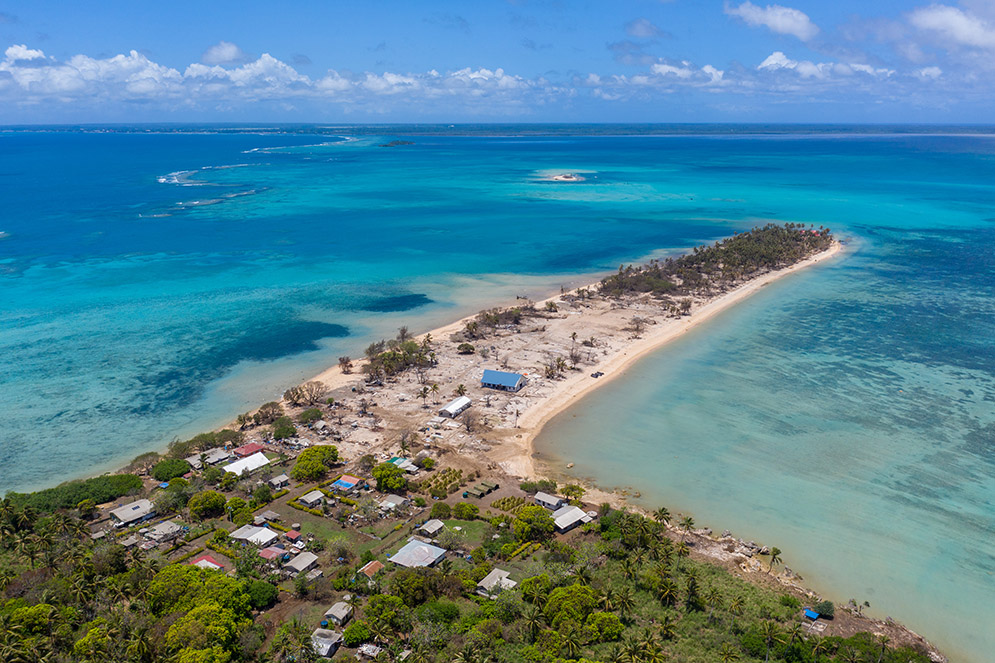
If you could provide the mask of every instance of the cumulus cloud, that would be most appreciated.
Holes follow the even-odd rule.
[[[819,29],[805,13],[793,8],[776,5],[769,5],[762,7],[747,1],[738,6],[726,5],[724,10],[727,15],[738,17],[748,25],[755,27],[763,26],[778,34],[792,35],[803,41],[808,41],[813,38],[819,33]]]
[[[45,58],[43,51],[34,49],[29,49],[25,44],[13,45],[7,48],[5,52],[5,59],[9,62],[39,60],[44,60]]]
[[[995,26],[973,14],[948,5],[935,4],[928,7],[916,9],[909,16],[910,23],[920,30],[931,34],[950,44],[986,49],[995,49]]]
[[[791,71],[804,79],[824,79],[834,75],[843,77],[863,74],[878,78],[887,78],[895,74],[894,70],[876,67],[863,63],[822,62],[818,64],[808,60],[797,61],[790,58],[780,51],[775,51],[769,56],[757,67],[758,71],[766,72]]]
[[[219,43],[212,46],[203,53],[201,60],[205,65],[225,65],[242,64],[252,59],[235,44],[227,41],[220,41]]]
[[[931,66],[920,69],[915,73],[921,78],[931,80],[935,80],[941,77],[943,73],[941,68],[936,66]]]
[[[625,24],[625,31],[629,36],[641,39],[653,39],[668,36],[665,32],[646,18],[637,18],[630,21]]]

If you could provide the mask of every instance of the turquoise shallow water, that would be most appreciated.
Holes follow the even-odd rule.
[[[798,173],[775,175],[743,195],[746,203],[778,217],[799,214],[794,200],[807,197],[805,220],[831,223],[836,215],[851,238],[846,257],[783,280],[645,360],[550,423],[536,444],[556,468],[573,461],[571,474],[642,492],[642,503],[694,514],[698,523],[783,548],[786,563],[836,600],[869,600],[872,614],[899,618],[945,649],[954,661],[989,662],[995,647],[991,598],[995,595],[995,222],[992,205],[990,144],[933,141],[910,141],[884,166],[875,155],[843,154],[830,148],[820,154],[819,177],[797,159]],[[874,173],[864,161],[881,165]]]
[[[405,323],[420,330],[524,291],[539,294],[573,278],[647,255],[710,240],[767,220],[826,223],[852,239],[848,257],[782,281],[642,363],[552,423],[539,441],[544,452],[575,462],[578,474],[640,490],[648,502],[694,513],[699,522],[780,546],[788,564],[840,599],[869,600],[875,613],[903,619],[966,662],[986,661],[995,644],[992,629],[995,433],[995,145],[987,136],[907,135],[783,128],[777,135],[756,135],[756,128],[706,128],[709,135],[609,136],[604,128],[488,128],[410,136],[397,129],[350,130],[355,139],[294,129],[262,132],[200,127],[195,133],[127,131],[0,132],[0,414],[1,492],[47,485],[113,465],[178,437],[218,425]],[[564,171],[584,173],[584,183],[555,185],[542,177]],[[381,149],[380,142],[409,136],[413,146]]]

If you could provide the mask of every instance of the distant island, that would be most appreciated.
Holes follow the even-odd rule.
[[[380,147],[393,147],[402,146],[412,145],[416,144],[412,141],[404,140],[392,140],[390,142],[378,145]]]
[[[894,622],[869,620],[857,603],[837,605],[805,588],[784,563],[782,550],[713,532],[663,506],[649,513],[625,504],[624,496],[554,479],[556,468],[538,468],[530,445],[547,420],[642,356],[775,280],[838,254],[840,246],[828,228],[766,225],[665,260],[620,268],[598,282],[534,303],[488,310],[416,337],[403,326],[396,337],[371,343],[361,359],[341,356],[336,366],[237,419],[227,428],[172,442],[164,454],[145,453],[120,472],[28,494],[10,493],[0,504],[0,646],[5,660],[164,661],[215,663],[246,661],[386,660],[419,663],[526,661],[541,663],[685,660],[870,661],[900,663],[944,660],[925,640]]]

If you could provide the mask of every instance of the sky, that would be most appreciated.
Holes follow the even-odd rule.
[[[946,3],[887,0],[789,1],[784,5],[743,0],[493,0],[417,2],[396,0],[262,2],[257,0],[172,0],[168,2],[39,0],[0,2],[0,124],[159,122],[709,122],[991,123],[995,106],[995,0],[963,0]]]

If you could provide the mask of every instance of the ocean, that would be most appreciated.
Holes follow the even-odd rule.
[[[811,127],[69,127],[0,129],[0,417],[0,492],[38,488],[118,466],[138,454],[224,423],[404,325],[418,332],[522,293],[536,297],[647,256],[680,250],[770,221],[826,224],[847,240],[847,256],[783,280],[642,362],[551,423],[538,442],[544,456],[606,486],[630,486],[650,505],[665,504],[715,528],[781,547],[786,563],[836,599],[868,600],[873,613],[903,620],[963,661],[981,662],[995,646],[992,633],[995,511],[995,139],[978,129]],[[550,174],[579,173],[584,182],[551,183]],[[414,144],[381,147],[398,138]]]

